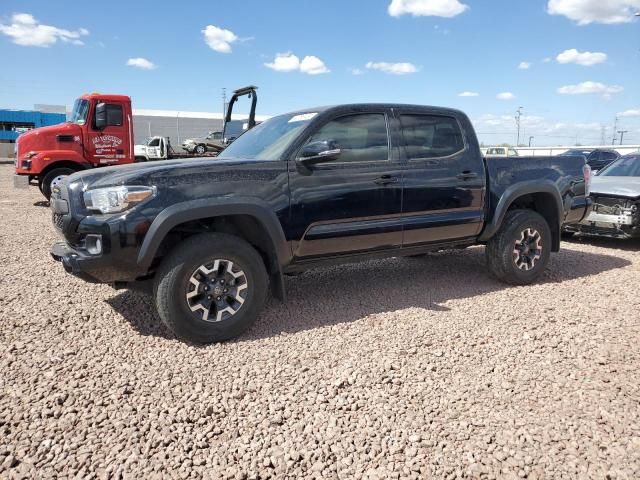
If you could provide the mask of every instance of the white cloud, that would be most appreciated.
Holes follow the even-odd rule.
[[[285,53],[278,53],[272,63],[265,63],[264,65],[271,69],[281,72],[289,72],[298,70],[300,66],[300,61],[298,57],[290,52]]]
[[[519,63],[518,69],[525,70],[526,70],[530,69],[532,64],[530,62],[526,62],[524,61]]]
[[[561,15],[565,16],[581,25],[586,25],[592,23],[614,24],[623,23],[628,23],[632,21],[635,13],[640,7],[640,0],[549,0],[547,10],[550,15]]]
[[[622,112],[618,114],[618,116],[623,117],[640,117],[640,108],[638,109],[630,109]]]
[[[606,85],[599,82],[587,81],[576,85],[569,85],[558,88],[557,92],[560,94],[572,95],[589,94],[601,94],[607,96],[621,92],[625,89],[621,86],[613,85]]]
[[[316,75],[330,72],[323,61],[319,58],[315,56],[305,56],[302,61],[294,54],[290,52],[278,53],[272,62],[263,64],[267,67],[278,72],[286,72],[299,71],[311,75]]]
[[[479,95],[479,93],[470,91],[465,91],[458,94],[459,97],[478,97]]]
[[[128,58],[126,65],[146,70],[152,70],[156,68],[156,65],[147,59],[140,57],[134,58]]]
[[[411,63],[405,62],[396,63],[380,62],[369,62],[365,65],[367,69],[369,69],[381,71],[385,73],[397,75],[403,75],[408,74],[415,73],[419,71],[418,67]]]
[[[588,52],[590,51],[580,52],[576,49],[568,49],[559,54],[556,58],[559,63],[564,64],[573,63],[584,66],[592,66],[607,61],[607,54],[600,52]]]
[[[80,38],[89,34],[88,30],[84,28],[80,28],[76,31],[72,31],[42,24],[37,21],[33,15],[25,13],[12,14],[11,25],[0,24],[0,32],[10,37],[13,43],[23,46],[48,47],[60,41],[77,45],[85,45]]]
[[[234,33],[229,30],[220,28],[209,24],[202,32],[204,36],[205,41],[212,50],[222,53],[231,53],[232,49],[231,44],[239,40],[239,37]]]
[[[362,75],[366,72],[365,71],[359,68],[349,68],[350,74],[358,76],[358,75]]]
[[[305,56],[300,63],[300,71],[307,74],[312,75],[316,75],[320,74],[329,73],[330,71],[326,66],[322,60],[315,56]]]
[[[500,100],[512,100],[516,98],[514,94],[510,92],[504,92],[497,94],[496,98]]]
[[[449,18],[454,17],[462,13],[469,8],[467,4],[463,4],[458,0],[392,0],[388,8],[388,12],[391,16],[396,17],[406,14],[410,14],[414,16],[433,16]]]

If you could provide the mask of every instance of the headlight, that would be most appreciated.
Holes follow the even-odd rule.
[[[114,186],[112,187],[98,188],[84,192],[84,202],[87,209],[105,214],[110,213],[118,213],[126,210],[155,195],[156,191],[156,187],[132,186]]]

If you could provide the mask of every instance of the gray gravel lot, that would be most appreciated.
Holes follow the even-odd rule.
[[[585,239],[563,242],[563,252],[554,255],[543,283],[528,287],[508,287],[487,277],[482,248],[435,254],[420,259],[391,259],[310,272],[287,280],[289,303],[270,301],[254,328],[236,341],[199,348],[179,341],[160,324],[147,297],[83,282],[68,275],[47,254],[56,237],[47,207],[36,188],[13,190],[10,165],[0,165],[0,338],[1,355],[0,422],[0,478],[462,478],[640,478],[640,243]]]

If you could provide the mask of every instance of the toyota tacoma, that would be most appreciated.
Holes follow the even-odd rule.
[[[54,187],[50,203],[54,224],[65,240],[53,245],[51,254],[71,273],[89,282],[108,283],[120,289],[150,285],[159,317],[179,338],[204,343],[236,338],[256,320],[269,291],[285,300],[285,275],[332,264],[393,256],[413,256],[444,248],[485,244],[487,270],[501,281],[522,286],[541,278],[552,253],[559,250],[562,225],[579,223],[592,209],[588,193],[590,170],[582,157],[521,157],[517,163],[508,158],[484,159],[469,118],[460,111],[444,108],[391,104],[357,104],[308,109],[273,117],[241,136],[216,158],[111,167],[75,173]]]

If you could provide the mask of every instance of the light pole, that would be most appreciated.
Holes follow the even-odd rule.
[[[523,107],[521,105],[517,110],[515,120],[516,120],[517,128],[517,138],[516,147],[519,145],[520,141],[520,131],[521,119]]]
[[[528,146],[531,147],[532,140],[534,137],[535,136],[530,136],[529,139]]]
[[[619,145],[622,145],[623,143],[623,137],[625,133],[627,133],[629,132],[625,130],[621,130],[617,132],[620,134],[620,140]]]

